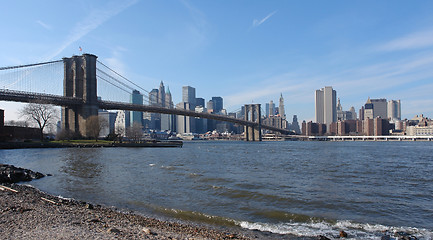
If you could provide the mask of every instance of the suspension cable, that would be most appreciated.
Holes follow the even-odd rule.
[[[55,61],[46,62],[31,64],[24,65],[12,66],[4,67],[0,67],[0,70],[7,70],[20,68],[29,67],[37,66],[42,65],[54,63],[61,62],[64,60],[57,60]]]

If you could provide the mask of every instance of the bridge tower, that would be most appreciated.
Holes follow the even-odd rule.
[[[246,104],[245,107],[245,119],[246,121],[250,121],[258,123],[258,126],[255,127],[251,126],[245,126],[244,130],[245,136],[245,140],[248,141],[262,141],[261,128],[261,105],[259,104]]]
[[[70,130],[76,133],[79,133],[83,136],[88,136],[88,131],[86,127],[86,122],[89,117],[96,115],[98,115],[97,82],[96,77],[96,62],[97,56],[90,54],[84,54],[80,56],[74,56],[70,58],[63,58],[64,68],[64,80],[63,84],[64,92],[64,96],[80,98],[83,99],[83,104],[72,107],[62,107],[62,130]]]

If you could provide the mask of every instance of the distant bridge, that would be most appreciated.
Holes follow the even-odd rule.
[[[63,88],[63,96],[54,94],[40,93],[16,90],[0,89],[0,100],[31,103],[32,102],[62,106],[62,128],[72,130],[80,133],[84,136],[87,136],[86,121],[90,116],[98,115],[98,109],[115,110],[124,110],[178,115],[210,119],[238,124],[244,126],[246,131],[246,140],[255,141],[261,141],[261,129],[265,129],[286,134],[294,134],[286,129],[278,128],[261,124],[260,115],[260,104],[245,105],[246,110],[245,119],[239,119],[227,116],[207,113],[201,113],[189,110],[147,105],[135,104],[115,101],[101,100],[97,98],[97,78],[96,55],[84,54],[81,56],[74,56],[71,58],[63,58],[64,71]],[[32,64],[19,66],[0,68],[0,70],[6,70],[24,68],[56,63],[61,61],[52,61],[52,62]],[[104,81],[113,77],[108,77],[104,78],[100,77]],[[120,84],[110,82],[111,85]]]

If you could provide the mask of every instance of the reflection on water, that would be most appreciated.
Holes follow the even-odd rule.
[[[61,179],[63,183],[63,188],[67,191],[75,192],[82,191],[89,194],[94,193],[96,189],[99,189],[99,184],[101,180],[100,176],[103,166],[100,161],[100,156],[103,149],[98,148],[94,149],[87,148],[85,149],[81,149],[80,148],[78,152],[77,149],[68,148],[63,151],[63,155],[58,160],[63,163],[59,171],[63,176]]]

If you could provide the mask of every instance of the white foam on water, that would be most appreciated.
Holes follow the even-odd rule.
[[[381,239],[382,236],[387,235],[391,236],[393,238],[397,232],[402,232],[407,233],[420,239],[433,239],[433,230],[421,229],[410,227],[393,227],[376,224],[371,224],[355,223],[345,220],[342,221],[338,221],[334,224],[322,221],[318,222],[301,223],[299,222],[279,223],[275,224],[269,223],[255,223],[243,221],[238,223],[239,226],[246,229],[255,230],[280,234],[290,234],[302,237],[315,237],[321,235],[331,238],[338,238],[340,230],[344,230],[348,235],[348,239]]]

